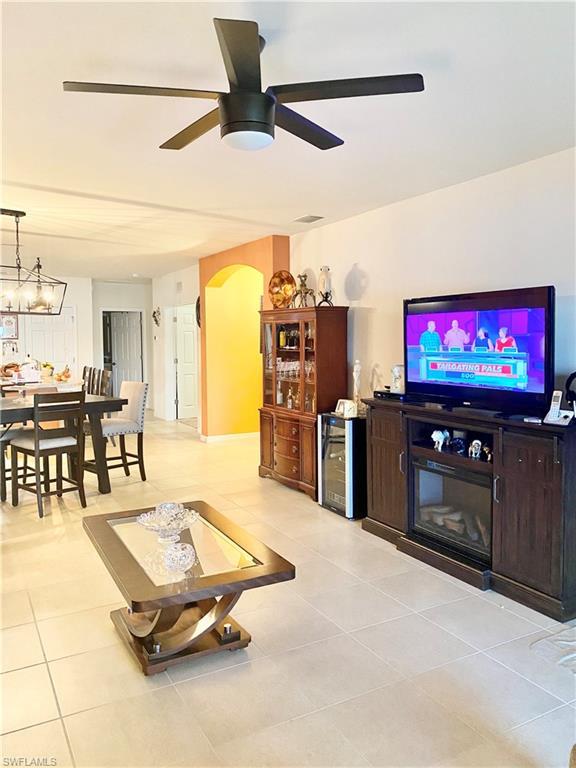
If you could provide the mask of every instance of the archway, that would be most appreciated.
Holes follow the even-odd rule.
[[[219,270],[208,282],[205,289],[205,326],[206,360],[205,377],[210,403],[205,434],[217,436],[258,432],[259,427],[259,408],[262,402],[262,361],[259,338],[260,330],[259,310],[264,289],[264,277],[262,272],[251,266],[236,263]]]

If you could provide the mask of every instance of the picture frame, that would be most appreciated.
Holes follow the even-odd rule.
[[[16,314],[4,313],[0,315],[0,339],[5,340],[18,340],[18,317]]]

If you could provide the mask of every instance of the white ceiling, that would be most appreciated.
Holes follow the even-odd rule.
[[[25,263],[40,255],[48,273],[122,279],[153,276],[194,263],[198,257],[269,234],[304,231],[293,219],[306,214],[324,215],[329,222],[552,153],[574,145],[574,5],[570,3],[281,3],[31,3],[3,4],[3,206],[28,211],[21,230]],[[291,105],[345,140],[344,146],[323,152],[278,129],[275,144],[259,153],[243,153],[226,147],[216,129],[182,151],[158,150],[158,145],[214,106],[208,101],[62,92],[65,79],[226,90],[226,79],[212,21],[214,16],[257,20],[268,43],[262,57],[263,85],[291,82],[420,71],[425,78],[426,92]],[[12,221],[2,219],[3,243],[13,243]]]

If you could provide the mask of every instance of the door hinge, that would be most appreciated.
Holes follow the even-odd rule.
[[[177,365],[178,363],[178,358],[174,358],[174,364]]]
[[[173,323],[177,323],[177,316],[173,316],[172,321]]]

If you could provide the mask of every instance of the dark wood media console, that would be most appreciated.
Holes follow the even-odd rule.
[[[363,528],[396,544],[398,549],[482,589],[490,588],[562,622],[576,617],[576,425],[563,428],[503,418],[464,409],[442,410],[404,401],[369,399],[368,404],[368,517],[363,520]],[[474,459],[451,450],[435,451],[430,435],[434,429],[448,430],[452,436],[465,433],[468,440],[479,439],[492,453],[492,462]]]

